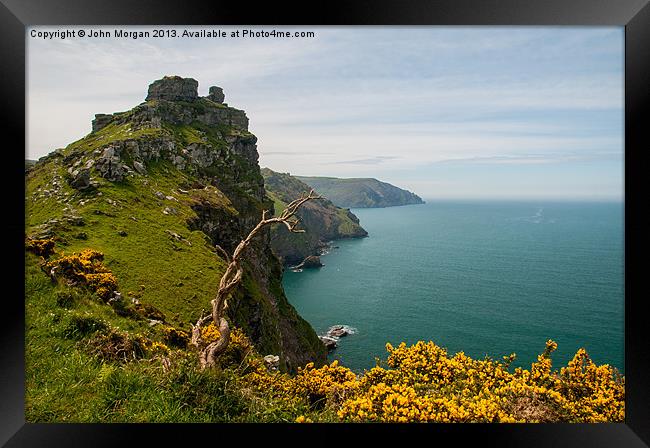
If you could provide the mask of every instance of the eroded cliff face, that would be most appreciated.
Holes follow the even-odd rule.
[[[28,226],[41,226],[62,215],[111,216],[97,209],[97,205],[113,200],[115,217],[134,218],[128,224],[136,235],[144,220],[150,221],[149,235],[144,227],[142,240],[132,240],[130,259],[115,250],[115,262],[119,276],[120,264],[131,265],[133,257],[140,257],[143,264],[153,257],[170,257],[158,244],[147,244],[145,238],[156,239],[164,221],[165,233],[177,235],[176,247],[195,254],[197,259],[212,254],[215,243],[230,252],[260,220],[262,210],[273,206],[267,197],[258,163],[257,138],[248,131],[248,119],[243,111],[225,105],[223,91],[217,87],[211,87],[209,97],[198,97],[196,80],[177,77],[166,77],[151,84],[145,102],[126,112],[97,115],[92,126],[93,132],[82,139],[41,159],[28,175],[28,184],[32,182],[35,212],[28,220]],[[278,354],[282,368],[291,370],[310,361],[324,363],[326,352],[310,325],[302,319],[288,302],[281,285],[282,266],[270,249],[270,234],[268,228],[248,251],[244,279],[229,310],[233,323],[246,331],[262,354]],[[189,275],[175,277],[174,268],[167,274],[178,289],[170,291],[151,285],[157,293],[145,298],[186,326],[205,308],[209,308],[209,288],[190,290],[183,285]],[[206,284],[215,285],[226,263],[220,260],[206,272],[197,264],[195,284],[204,274]],[[111,234],[101,232],[99,230],[87,239],[107,248],[109,261],[111,249],[122,243]],[[189,242],[198,231],[203,235],[206,244],[177,244],[183,240]],[[46,185],[56,180],[56,190],[50,190]],[[179,294],[187,296],[181,304],[176,298]],[[125,269],[120,275],[127,277],[131,274]],[[61,238],[66,239],[66,230],[61,230]],[[173,267],[173,256],[167,265]],[[103,221],[95,219],[98,227]]]
[[[361,227],[359,220],[350,210],[337,207],[326,198],[306,203],[297,213],[305,233],[295,234],[290,233],[286,228],[279,226],[271,230],[271,246],[273,250],[284,263],[290,265],[297,265],[310,256],[318,256],[323,250],[327,248],[332,240],[364,237],[369,234]],[[280,212],[292,200],[310,191],[311,187],[287,173],[279,173],[263,167],[262,172],[267,193],[274,203],[276,213]]]

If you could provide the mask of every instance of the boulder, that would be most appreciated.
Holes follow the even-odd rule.
[[[85,219],[81,216],[68,212],[67,212],[62,216],[62,220],[66,223],[75,226],[83,226],[86,224]]]
[[[110,181],[122,181],[127,171],[121,162],[120,153],[115,149],[120,149],[113,146],[110,146],[103,149],[100,156],[95,160],[95,167],[102,177]]]
[[[85,190],[91,186],[90,175],[90,171],[87,169],[80,170],[74,170],[69,185],[78,190]]]
[[[329,351],[333,350],[338,347],[337,346],[337,340],[331,337],[327,336],[319,336],[319,338],[323,343],[327,349]]]
[[[191,78],[184,78],[177,76],[166,76],[161,79],[155,81],[149,86],[146,101],[155,100],[178,101],[195,101],[198,97],[198,81]]]
[[[92,132],[96,132],[107,126],[112,120],[113,119],[113,115],[109,114],[95,114],[95,118],[92,122]]]
[[[142,175],[146,175],[147,173],[147,171],[143,163],[142,163],[138,161],[134,161],[133,164],[135,171]]]
[[[327,336],[338,338],[346,336],[350,333],[347,328],[341,325],[337,325],[330,328],[327,334]]]
[[[266,366],[268,370],[273,371],[277,371],[279,367],[279,360],[280,360],[279,356],[275,355],[268,355],[263,358]]]

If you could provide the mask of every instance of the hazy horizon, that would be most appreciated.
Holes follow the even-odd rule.
[[[125,111],[144,101],[149,83],[164,76],[174,74],[199,80],[199,95],[206,95],[211,84],[223,87],[228,105],[245,111],[250,121],[249,129],[258,137],[259,166],[303,176],[372,177],[412,191],[425,200],[457,199],[622,201],[624,196],[623,79],[623,27],[192,27],[186,28],[234,30],[246,28],[315,31],[315,37],[295,39],[109,39],[76,38],[45,40],[29,37],[29,29],[53,30],[73,27],[47,27],[28,28],[27,112],[28,128],[27,159],[37,159],[88,134],[94,114]],[[84,26],[86,30],[116,28]]]

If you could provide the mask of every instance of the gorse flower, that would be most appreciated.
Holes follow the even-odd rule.
[[[201,328],[201,336],[205,343],[209,344],[216,341],[220,338],[220,333],[216,326],[215,326],[213,322],[209,322],[211,323]]]
[[[442,348],[431,342],[419,342],[409,347],[404,342],[395,347],[387,343],[387,368],[376,366],[359,376],[336,361],[316,369],[310,362],[293,377],[283,373],[268,371],[260,360],[250,362],[254,371],[242,377],[242,384],[249,388],[294,404],[301,403],[314,409],[333,408],[340,420],[354,422],[615,422],[624,420],[624,378],[613,368],[607,365],[597,366],[589,359],[584,349],[579,350],[571,362],[559,371],[553,371],[550,355],[558,347],[554,341],[547,341],[545,350],[531,366],[530,370],[517,368],[512,373],[507,369],[515,355],[504,357],[504,363],[489,359],[475,360],[461,352],[451,356]],[[295,422],[304,422],[309,420],[301,414]],[[242,332],[239,337],[245,340]]]
[[[105,300],[109,299],[113,292],[117,290],[117,279],[107,267],[103,263],[104,255],[100,252],[90,249],[85,249],[78,253],[74,253],[68,256],[63,255],[59,258],[48,262],[44,264],[44,268],[52,278],[63,278],[70,283],[76,285],[84,285],[88,287],[100,297]]]
[[[47,258],[54,253],[55,241],[51,239],[34,239],[27,237],[25,242],[25,246],[26,250],[31,252],[37,255],[42,257]]]
[[[624,417],[624,381],[621,375],[608,365],[597,366],[590,361],[582,348],[565,369],[553,373],[550,355],[558,347],[554,341],[548,340],[544,351],[528,371],[517,367],[512,374],[506,369],[514,355],[505,358],[506,364],[488,360],[473,360],[461,352],[450,358],[445,350],[430,342],[420,342],[408,348],[403,342],[396,348],[387,343],[389,370],[376,367],[367,372],[360,381],[357,394],[343,404],[338,412],[340,418],[346,421],[420,422],[527,422],[560,421],[579,422],[622,421]]]

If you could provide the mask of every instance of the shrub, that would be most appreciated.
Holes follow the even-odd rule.
[[[188,333],[182,330],[179,330],[173,327],[167,326],[162,326],[163,340],[168,344],[175,347],[180,348],[186,348],[188,343],[190,339]]]
[[[54,253],[55,241],[51,239],[33,239],[29,237],[26,237],[25,247],[27,251],[34,253],[36,255],[41,256],[47,259]]]
[[[102,360],[107,361],[127,362],[142,358],[146,355],[145,349],[137,338],[131,337],[128,333],[124,333],[111,328],[110,332],[97,334],[88,341],[87,347],[89,352],[95,355]]]
[[[144,317],[149,319],[158,320],[164,322],[165,320],[165,316],[162,312],[152,305],[139,303],[135,305],[135,311],[140,315]]]
[[[44,267],[51,277],[55,279],[59,278],[64,280],[73,285],[84,285],[86,286],[104,300],[108,300],[117,289],[117,280],[110,270],[104,266],[102,262],[104,257],[102,253],[91,249],[86,249],[78,253],[74,253],[68,256],[63,256],[55,260],[46,263]]]
[[[340,418],[346,421],[418,422],[616,422],[624,420],[624,379],[616,370],[607,365],[595,366],[581,348],[569,365],[558,372],[552,370],[551,354],[557,347],[556,343],[549,340],[544,351],[529,370],[518,368],[511,374],[505,364],[488,359],[476,361],[460,352],[450,358],[445,350],[431,342],[420,342],[408,348],[403,342],[396,348],[387,343],[389,369],[374,367],[360,379],[359,391],[355,396],[345,401],[338,412]]]

